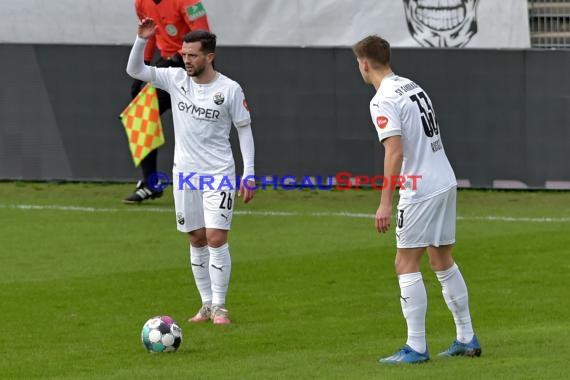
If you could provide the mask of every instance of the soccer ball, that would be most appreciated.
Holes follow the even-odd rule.
[[[182,331],[180,327],[174,319],[168,316],[157,316],[148,320],[144,325],[142,329],[141,336],[142,341],[146,349],[150,352],[175,352],[179,347],[182,340]]]

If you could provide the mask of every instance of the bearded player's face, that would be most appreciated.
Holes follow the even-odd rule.
[[[214,53],[207,53],[201,50],[201,42],[184,42],[182,46],[181,53],[186,70],[188,75],[194,77],[200,76],[204,71],[207,65],[211,65],[213,59]]]

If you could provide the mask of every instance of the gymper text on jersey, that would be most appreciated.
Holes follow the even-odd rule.
[[[219,120],[220,116],[220,111],[215,109],[208,109],[184,102],[178,102],[178,109],[187,113],[191,113],[192,115],[197,117],[201,119],[214,120]]]

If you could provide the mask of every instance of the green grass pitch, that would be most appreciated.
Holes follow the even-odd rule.
[[[230,326],[190,325],[185,320],[201,305],[190,271],[186,236],[176,231],[171,194],[139,206],[123,206],[119,200],[132,190],[132,185],[16,183],[0,183],[0,301],[3,324],[0,335],[0,379],[147,379],[166,378],[189,379],[520,379],[558,379],[569,371],[569,301],[570,193],[460,191],[458,198],[458,229],[455,256],[469,287],[472,318],[484,351],[481,358],[435,358],[451,343],[455,332],[452,318],[442,298],[439,283],[424,261],[423,271],[428,293],[427,334],[432,361],[416,366],[383,366],[376,363],[379,356],[389,355],[404,344],[406,331],[399,304],[399,290],[393,268],[394,233],[382,236],[375,232],[372,218],[378,203],[378,193],[370,190],[332,191],[260,191],[249,206],[238,202],[230,239],[233,265],[228,305],[234,323]],[[180,324],[185,335],[180,350],[173,354],[148,354],[140,341],[140,329],[148,318],[158,314],[172,315]]]

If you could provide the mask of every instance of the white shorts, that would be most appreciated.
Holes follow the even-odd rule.
[[[214,185],[214,189],[209,189],[209,186],[201,186],[205,189],[201,189],[198,178],[191,178],[189,182],[193,184],[193,188],[186,183],[183,183],[181,188],[178,173],[174,173],[173,178],[173,189],[177,228],[180,232],[191,232],[198,229],[204,228],[212,228],[224,230],[230,230],[233,213],[235,196],[235,181],[233,181],[232,186],[221,189]],[[215,184],[219,183],[217,178]]]
[[[433,246],[438,247],[444,245],[449,245],[455,243],[456,221],[456,187],[445,192],[434,197],[421,202],[409,204],[398,204],[397,210],[396,233],[397,248],[415,248]]]

